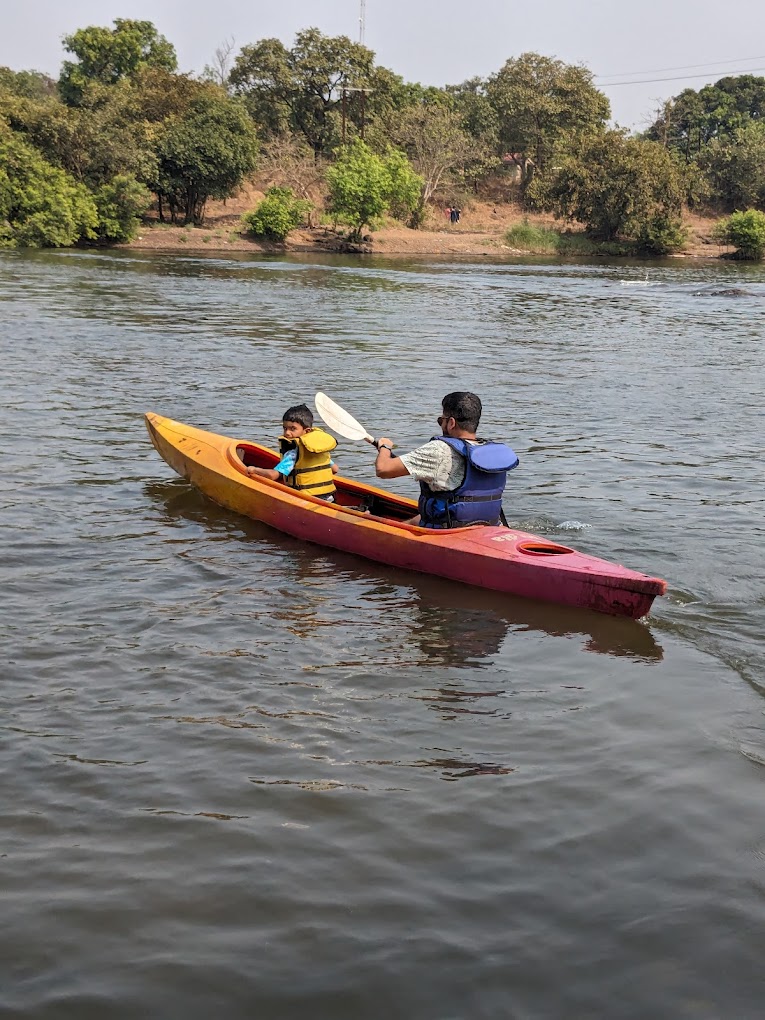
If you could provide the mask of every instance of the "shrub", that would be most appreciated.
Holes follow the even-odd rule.
[[[575,233],[564,233],[559,236],[558,252],[563,255],[590,256],[601,253],[601,246],[592,241],[582,232]]]
[[[553,229],[531,225],[527,218],[509,228],[505,234],[505,242],[511,247],[524,251],[535,253],[552,253],[558,250],[561,238],[559,232]]]
[[[34,149],[13,133],[0,131],[0,247],[67,247],[82,239],[94,239],[97,220],[97,212],[93,197],[86,187],[64,171],[51,165]]]
[[[760,260],[765,252],[765,213],[752,209],[743,212],[736,212],[718,225],[715,231],[715,237],[724,243],[732,244],[736,249],[734,257],[745,260]]]
[[[296,198],[290,188],[280,187],[272,187],[267,191],[263,200],[256,208],[242,217],[243,226],[255,236],[283,242],[291,231],[303,222],[312,207],[310,202]]]
[[[644,253],[655,256],[662,256],[680,250],[687,240],[687,231],[678,217],[661,213],[657,213],[641,225],[637,238],[639,249]]]
[[[329,211],[351,226],[351,240],[361,240],[364,226],[373,226],[388,209],[400,217],[415,210],[424,183],[422,178],[414,172],[405,156],[396,150],[390,150],[384,159],[373,153],[363,141],[357,139],[343,149],[335,164],[326,169],[326,178],[330,195]]]
[[[397,219],[404,221],[410,218],[416,223],[417,218],[416,213],[422,191],[423,179],[415,171],[404,153],[399,150],[389,149],[384,161],[390,182],[388,200],[388,210]]]
[[[97,230],[99,238],[106,241],[121,242],[132,240],[140,225],[140,217],[151,204],[151,192],[131,175],[118,175],[109,182],[101,186],[95,194],[96,205],[98,212],[98,223]]]
[[[551,212],[559,219],[575,220],[585,225],[592,240],[611,242],[624,238],[639,241],[644,233],[650,242],[651,224],[678,222],[686,189],[684,170],[660,144],[628,137],[622,130],[612,130],[571,141],[558,152],[555,164],[547,172],[535,176],[527,190],[527,199],[541,209]]]

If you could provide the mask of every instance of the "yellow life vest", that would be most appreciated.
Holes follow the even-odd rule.
[[[291,449],[297,449],[298,456],[293,470],[285,480],[287,484],[310,495],[319,496],[334,494],[335,488],[331,466],[330,452],[337,446],[337,442],[332,436],[321,429],[315,428],[295,439],[280,437],[280,447],[282,454]]]

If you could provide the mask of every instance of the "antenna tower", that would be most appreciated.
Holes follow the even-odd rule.
[[[366,0],[360,0],[359,32],[359,42],[363,45],[365,42],[365,26],[366,4]]]

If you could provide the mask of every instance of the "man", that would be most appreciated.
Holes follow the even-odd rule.
[[[458,391],[446,395],[442,402],[442,414],[437,420],[443,434],[402,457],[394,456],[390,439],[382,438],[377,441],[378,453],[375,465],[377,477],[388,479],[410,475],[420,484],[419,516],[407,522],[434,529],[453,528],[477,524],[497,525],[502,517],[502,498],[507,472],[519,464],[518,456],[505,444],[478,439],[476,435],[483,406],[477,395],[467,391]]]

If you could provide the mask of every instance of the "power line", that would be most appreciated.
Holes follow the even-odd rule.
[[[698,64],[672,66],[668,67],[637,70],[626,72],[605,73],[594,76],[597,78],[608,78],[629,77],[634,75],[638,75],[660,73],[705,67],[710,67],[719,66],[723,64],[742,63],[746,63],[752,61],[761,61],[765,60],[765,56],[753,56],[745,58],[730,58],[715,62],[706,61]]]
[[[710,78],[709,74],[695,74],[691,75],[683,75],[670,77],[646,79],[639,79],[634,81],[618,82],[599,82],[599,88],[609,88],[627,85],[633,85],[685,80],[701,78]],[[765,68],[750,68],[742,70],[737,70],[721,72],[716,72],[720,77],[729,76],[734,76],[752,72],[765,73]]]

